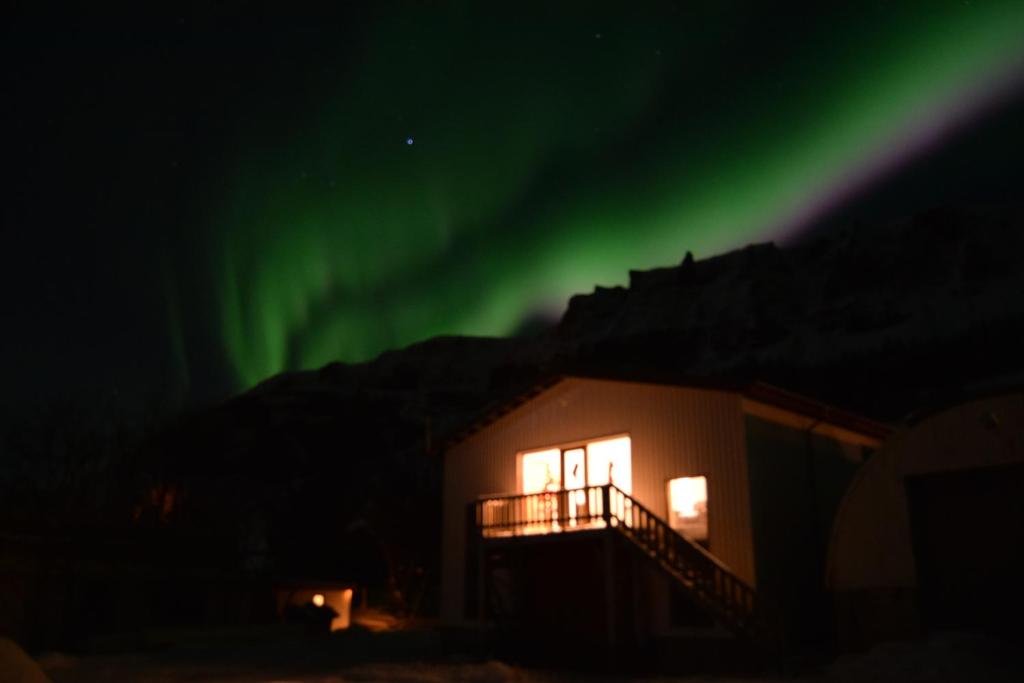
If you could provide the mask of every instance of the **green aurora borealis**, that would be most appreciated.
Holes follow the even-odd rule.
[[[316,15],[262,11],[241,0],[172,13],[51,12],[25,4],[0,26],[0,130],[4,133],[5,201],[0,204],[0,369],[9,416],[64,399],[156,413],[222,400],[282,370],[315,368],[335,360],[356,361],[439,334],[501,335],[556,319],[572,295],[627,282],[629,270],[677,264],[688,250],[700,258],[768,239],[784,241],[856,224],[876,226],[935,207],[1019,203],[1024,161],[1024,0],[782,4],[731,0],[492,2],[402,0],[338,3]]]
[[[382,351],[441,334],[510,334],[531,311],[559,312],[571,294],[625,282],[628,269],[675,264],[687,249],[702,257],[795,228],[817,204],[914,153],[916,132],[979,107],[1020,67],[1024,43],[1024,3],[957,3],[916,11],[888,9],[829,16],[830,34],[802,35],[808,28],[794,22],[792,33],[744,48],[733,43],[746,35],[731,14],[670,12],[664,7],[627,13],[546,10],[540,13],[420,10],[379,17],[367,30],[333,89],[325,84],[324,106],[296,117],[295,129],[271,134],[255,118],[236,139],[226,195],[213,215],[223,338],[241,383],[248,386],[284,369],[315,367],[334,360],[363,361]]]

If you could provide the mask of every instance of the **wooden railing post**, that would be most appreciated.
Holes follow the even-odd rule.
[[[602,486],[602,518],[606,527],[611,527],[611,496],[610,494],[611,484],[606,484]]]

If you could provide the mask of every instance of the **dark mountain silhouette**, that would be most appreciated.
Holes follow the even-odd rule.
[[[249,483],[235,489],[238,501],[229,505],[239,527],[255,512],[277,522],[265,524],[279,569],[291,566],[285,558],[300,558],[307,572],[336,573],[352,561],[342,542],[330,543],[317,555],[318,539],[340,539],[356,527],[378,541],[393,574],[425,569],[435,563],[439,459],[425,455],[473,416],[551,374],[578,372],[658,378],[703,377],[767,381],[885,421],[898,421],[911,412],[1024,375],[1019,341],[1024,335],[1024,210],[1013,207],[996,209],[937,209],[894,223],[851,227],[787,248],[761,243],[701,261],[687,254],[678,267],[631,272],[629,287],[602,288],[572,298],[561,322],[552,329],[513,339],[440,337],[384,354],[372,362],[356,365],[334,363],[314,371],[284,373],[270,379],[205,416],[186,449],[197,460],[187,475],[191,488],[227,472]]]
[[[1024,312],[1024,209],[1017,207],[997,209],[936,209],[890,224],[851,227],[789,249],[763,243],[705,260],[684,259],[680,267],[631,272],[629,288],[597,289],[593,294],[573,297],[563,320],[547,342],[565,360],[580,367],[615,368],[620,371],[757,378],[813,395],[883,420],[897,420],[912,410],[1011,376],[1024,369],[1019,350]]]
[[[884,420],[896,420],[930,402],[1017,374],[1024,368],[1017,345],[1024,320],[1024,208],[938,209],[888,224],[850,227],[786,249],[762,243],[700,261],[687,254],[679,267],[630,272],[629,287],[595,288],[594,293],[574,296],[558,326],[513,339],[438,337],[382,356],[363,365],[331,364],[317,371],[279,374],[236,400],[284,406],[299,396],[363,393],[402,405],[397,414],[430,427],[434,435],[459,424],[482,406],[547,374],[577,371],[657,377],[733,377],[774,381]]]

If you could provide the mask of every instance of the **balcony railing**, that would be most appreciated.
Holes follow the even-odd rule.
[[[702,604],[732,629],[752,635],[761,628],[754,620],[757,613],[756,591],[738,577],[718,559],[699,545],[687,539],[629,495],[612,485],[604,485],[529,494],[486,497],[476,502],[476,521],[479,532],[484,538],[494,538],[559,533],[608,528],[616,529],[657,562]]]
[[[584,488],[550,491],[530,494],[489,497],[477,502],[477,524],[483,536],[487,538],[555,533],[608,527],[609,521],[604,512],[611,507],[607,504],[606,487],[594,486]]]

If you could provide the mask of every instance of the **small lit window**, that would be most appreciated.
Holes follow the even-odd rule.
[[[675,478],[669,481],[670,525],[692,541],[706,542],[708,538],[708,518],[707,479],[703,476]]]

